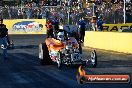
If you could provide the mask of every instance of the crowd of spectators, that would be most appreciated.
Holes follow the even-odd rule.
[[[19,5],[24,4],[22,5],[26,4],[33,3],[37,5],[38,6],[56,6],[60,4],[60,0],[59,1],[57,0],[18,0]]]
[[[88,5],[84,8],[84,2],[83,2],[80,0],[62,0],[61,2],[58,0],[46,0],[48,1],[42,0],[35,0],[31,1],[27,0],[20,0],[23,2],[21,2],[22,4],[17,5],[19,6],[10,6],[6,5],[0,10],[0,14],[6,19],[42,19],[50,17],[54,17],[54,16],[58,17],[59,20],[63,23],[67,23],[68,15],[68,13],[69,11],[71,23],[73,24],[77,24],[78,20],[83,17],[87,19],[87,23],[90,24],[90,17],[94,16],[93,15],[93,6],[87,2],[89,0],[86,0],[86,4]],[[121,3],[115,4],[102,2],[101,5],[96,4],[95,15],[98,17],[100,15],[102,16],[105,23],[123,23],[123,4]],[[48,5],[50,6],[47,6]]]

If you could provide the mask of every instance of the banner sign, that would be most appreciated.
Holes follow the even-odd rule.
[[[46,20],[42,19],[14,19],[12,20],[4,20],[4,23],[8,29],[9,34],[45,34],[46,33],[46,29],[45,26]]]
[[[78,72],[76,76],[77,81],[79,84],[94,83],[119,83],[117,84],[122,83],[130,83],[131,79],[129,74],[120,74],[114,73],[116,74],[112,73],[114,74],[107,73],[109,74],[86,74],[86,72],[82,67],[81,65],[78,69]]]
[[[131,29],[132,27],[132,23],[127,23],[125,24],[103,24],[103,31],[118,31],[116,32],[121,31],[121,32],[125,29]]]

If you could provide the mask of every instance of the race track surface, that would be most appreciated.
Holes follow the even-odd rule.
[[[45,35],[11,35],[11,39],[13,39],[15,45],[15,49],[11,50],[8,51],[9,55],[9,59],[7,60],[3,60],[0,49],[0,88],[132,88],[131,82],[130,84],[96,84],[89,84],[81,85],[77,83],[76,79],[77,67],[65,67],[61,70],[58,70],[56,66],[54,65],[41,66],[38,57],[38,47],[39,43],[43,42],[45,38]],[[85,68],[86,72],[90,74],[94,74],[99,73],[99,74],[106,73],[129,73],[132,77],[132,55],[130,54],[126,54],[114,52],[109,51],[97,50],[98,59],[98,63],[97,68]],[[82,47],[84,48],[83,52],[84,50],[83,56],[85,59],[90,57],[90,54],[91,48],[86,47]]]

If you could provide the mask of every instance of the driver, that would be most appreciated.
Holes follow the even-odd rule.
[[[67,33],[63,28],[63,26],[59,26],[59,29],[56,35],[56,38],[61,41],[68,40],[68,36]]]
[[[64,38],[64,31],[61,31],[57,33],[57,39],[61,41],[62,41],[66,40]]]

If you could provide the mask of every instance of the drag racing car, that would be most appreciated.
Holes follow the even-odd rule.
[[[92,67],[96,67],[97,63],[97,58],[95,50],[91,52],[91,57],[86,59],[82,58],[82,49],[81,44],[76,38],[72,36],[68,36],[68,32],[67,32],[63,30],[59,30],[61,31],[57,32],[55,37],[51,38],[46,38],[45,41],[40,44],[39,45],[39,58],[41,62],[42,65],[47,65],[52,63],[53,62],[57,63],[57,67],[60,69],[64,64],[67,65],[74,65],[72,64],[77,65],[75,64],[85,65],[83,66],[91,65]]]

